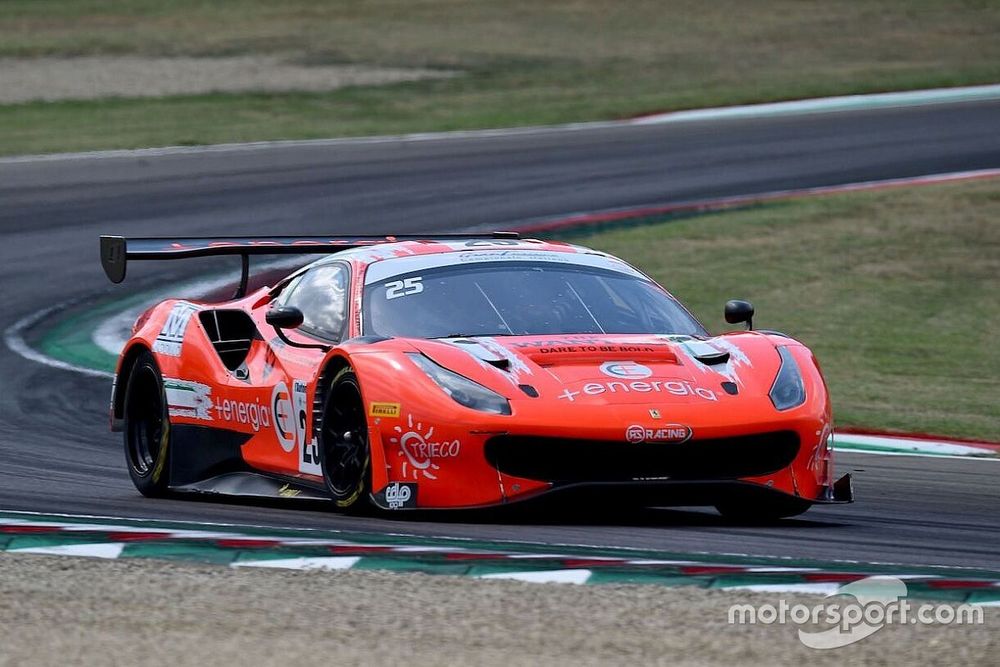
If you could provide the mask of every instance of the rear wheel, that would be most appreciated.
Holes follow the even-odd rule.
[[[740,501],[731,501],[718,504],[716,508],[724,518],[741,522],[768,522],[799,515],[810,509],[811,503],[801,498],[788,498],[748,499]]]
[[[153,355],[145,350],[137,359],[127,379],[124,407],[124,450],[129,473],[136,488],[145,496],[153,497],[166,495],[169,485],[168,455],[169,451],[170,429],[162,377]]]
[[[350,368],[345,368],[335,375],[325,398],[321,426],[320,448],[323,475],[328,490],[338,510],[346,512],[359,512],[370,507],[368,499],[371,487],[370,460],[367,420],[357,378]]]

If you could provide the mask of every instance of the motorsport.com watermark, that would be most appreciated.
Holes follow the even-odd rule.
[[[808,647],[816,649],[830,649],[843,647],[865,639],[887,625],[984,625],[984,610],[982,606],[967,604],[956,605],[944,604],[916,603],[906,599],[908,591],[904,582],[897,578],[886,576],[874,576],[847,584],[828,596],[852,596],[842,602],[827,602],[813,605],[790,603],[783,599],[776,605],[735,604],[730,607],[728,613],[728,624],[753,625],[782,625],[790,623],[800,626],[809,626],[809,630],[799,627],[798,639]]]

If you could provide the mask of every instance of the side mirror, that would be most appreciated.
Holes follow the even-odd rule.
[[[304,315],[299,308],[292,306],[279,306],[270,309],[265,316],[265,322],[276,329],[294,329],[299,327],[304,322]]]
[[[278,338],[290,347],[309,349],[318,349],[325,352],[331,349],[327,345],[297,342],[288,338],[283,329],[296,329],[304,323],[304,315],[299,308],[292,306],[277,306],[270,309],[265,315],[265,322],[275,328]]]
[[[748,331],[753,329],[752,320],[754,313],[754,307],[750,302],[743,300],[730,300],[725,305],[725,319],[727,323],[734,324],[746,322]]]

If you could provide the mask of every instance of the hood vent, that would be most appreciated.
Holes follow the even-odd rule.
[[[706,341],[690,339],[680,343],[687,353],[694,359],[703,364],[711,366],[726,363],[730,360],[730,352]]]
[[[459,348],[483,362],[504,371],[508,371],[511,365],[511,360],[499,354],[486,346],[482,342],[472,339],[442,339],[442,342],[449,343]]]
[[[693,357],[698,361],[709,366],[723,364],[728,362],[730,358],[730,353],[727,351],[720,351],[716,353],[702,354]]]
[[[481,360],[501,370],[505,371],[509,370],[510,364],[510,360],[506,358],[497,358],[493,359],[483,359]]]

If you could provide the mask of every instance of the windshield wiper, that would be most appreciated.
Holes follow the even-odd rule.
[[[477,333],[473,334],[467,333],[455,333],[441,336],[430,337],[430,339],[459,338],[495,337],[504,336],[510,336],[515,334],[507,333]]]

